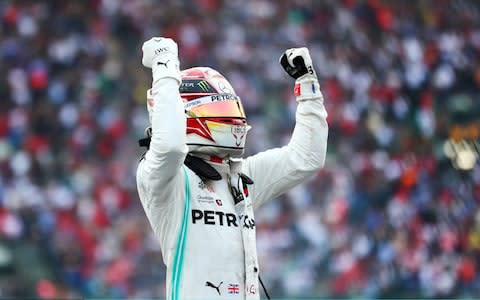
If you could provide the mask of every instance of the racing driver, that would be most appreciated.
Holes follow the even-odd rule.
[[[140,198],[147,217],[160,244],[164,262],[167,269],[166,295],[169,300],[186,299],[259,299],[259,270],[256,248],[254,210],[270,199],[275,198],[306,179],[323,167],[326,153],[328,126],[326,120],[327,115],[316,74],[307,48],[294,48],[286,50],[280,59],[280,64],[290,76],[296,79],[294,90],[298,104],[296,115],[296,123],[290,142],[284,147],[273,149],[242,159],[246,136],[249,128],[240,98],[226,79],[219,72],[207,67],[197,67],[180,71],[177,44],[170,38],[154,37],[143,44],[142,64],[152,70],[153,81],[151,90],[147,91],[147,107],[150,122],[145,139],[140,140],[140,144],[148,149],[138,166],[137,175],[137,185]]]

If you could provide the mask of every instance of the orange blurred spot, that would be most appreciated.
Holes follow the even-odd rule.
[[[462,138],[463,134],[462,129],[460,126],[453,126],[450,131],[450,136],[454,141],[459,142]]]
[[[402,185],[406,187],[412,187],[417,181],[417,168],[414,166],[407,168],[403,174],[402,178],[401,179]]]

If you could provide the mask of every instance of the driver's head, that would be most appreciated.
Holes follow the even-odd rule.
[[[242,155],[244,150],[246,135],[249,128],[241,101],[228,81],[217,71],[208,67],[195,67],[181,71],[182,82],[179,89],[184,104],[187,121],[187,143],[190,153],[197,154],[215,155],[223,158],[230,156],[234,157]],[[152,101],[151,93],[147,94],[147,102]]]

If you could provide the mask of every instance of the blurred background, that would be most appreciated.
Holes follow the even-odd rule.
[[[165,270],[157,243],[138,200],[134,175],[142,150],[136,144],[148,122],[144,96],[151,83],[150,72],[141,66],[141,44],[152,36],[173,37],[180,45],[181,67],[210,66],[225,74],[242,98],[252,127],[247,141],[249,154],[287,143],[294,124],[295,104],[292,81],[278,65],[278,58],[287,47],[309,46],[329,113],[330,128],[327,163],[323,171],[303,185],[265,206],[257,213],[258,245],[263,278],[272,296],[295,298],[474,298],[480,296],[480,167],[477,161],[480,126],[480,1],[470,0],[317,0],[160,0],[16,1],[2,0],[0,8],[0,298],[66,298],[70,297],[149,298],[165,296]]]

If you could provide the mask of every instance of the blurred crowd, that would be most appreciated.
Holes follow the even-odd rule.
[[[149,72],[141,66],[141,43],[153,36],[170,36],[179,43],[181,67],[210,66],[225,74],[243,100],[252,129],[247,140],[247,155],[287,143],[294,124],[295,107],[292,82],[277,63],[285,48],[309,46],[327,105],[330,129],[326,167],[313,179],[263,207],[257,214],[257,235],[262,275],[272,297],[299,297],[362,298],[399,297],[418,298],[478,297],[480,293],[480,164],[468,171],[456,170],[442,149],[453,125],[480,119],[480,2],[473,0],[431,0],[409,1],[385,0],[170,0],[0,1],[0,273],[0,298],[15,297],[66,298],[70,297],[149,298],[165,296],[165,272],[159,248],[140,205],[136,191],[135,170],[142,151],[136,144],[148,122],[144,96],[152,81]]]

